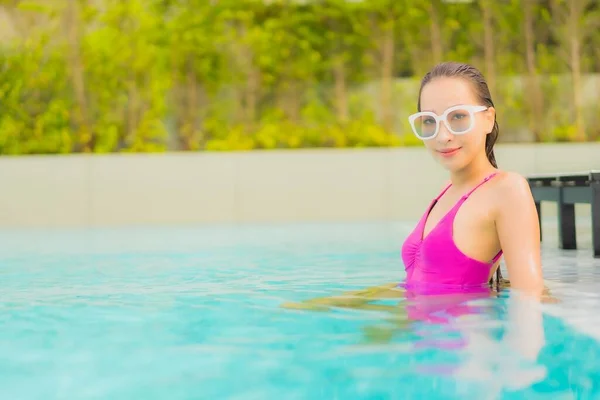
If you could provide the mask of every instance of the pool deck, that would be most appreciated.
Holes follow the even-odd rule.
[[[560,307],[546,306],[544,312],[564,319],[578,330],[600,340],[600,312],[590,313],[591,309],[600,310],[600,258],[594,258],[592,253],[591,230],[589,219],[577,219],[577,234],[578,250],[563,250],[558,247],[558,235],[556,223],[553,219],[542,222],[544,238],[542,245],[542,263],[546,284],[550,289],[553,296],[559,299],[562,303]]]
[[[546,279],[553,281],[565,283],[577,283],[578,285],[588,283],[594,283],[590,288],[595,293],[600,292],[600,258],[593,258],[593,251],[591,229],[591,223],[588,217],[580,217],[576,219],[576,231],[577,249],[571,250],[563,250],[559,248],[558,224],[555,217],[548,217],[543,220],[541,227],[543,232],[542,253],[543,266]]]

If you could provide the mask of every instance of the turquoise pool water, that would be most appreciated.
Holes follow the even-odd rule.
[[[564,254],[550,248],[543,253],[547,275],[562,303],[537,307],[505,292],[500,298],[472,300],[470,309],[440,325],[423,321],[406,324],[402,300],[380,300],[376,304],[390,307],[384,310],[336,309],[321,312],[285,309],[280,305],[401,280],[405,276],[398,249],[410,226],[399,223],[306,225],[216,226],[200,228],[122,229],[0,232],[0,398],[7,399],[522,399],[600,399],[600,346],[597,337],[599,299],[593,289],[598,287],[600,266],[586,251]],[[437,315],[442,315],[445,300],[456,306],[456,300],[436,299]]]

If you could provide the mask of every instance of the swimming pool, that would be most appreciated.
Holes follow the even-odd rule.
[[[532,304],[522,304],[512,295],[473,301],[474,310],[446,324],[406,323],[399,314],[384,310],[338,309],[323,312],[285,309],[280,305],[401,280],[404,274],[398,250],[411,225],[400,223],[317,224],[108,229],[47,231],[9,230],[0,232],[1,297],[0,306],[0,398],[10,399],[411,399],[463,399],[520,398],[585,399],[600,398],[600,327],[598,285],[600,281],[600,260],[593,260],[586,250],[562,254],[551,244],[544,248],[544,267],[555,294],[563,303],[543,305],[543,316]],[[400,311],[399,300],[382,300],[376,303]]]

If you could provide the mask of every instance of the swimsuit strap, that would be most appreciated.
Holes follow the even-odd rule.
[[[477,189],[497,174],[499,172],[495,172],[487,176],[478,184],[473,188],[466,194],[463,197],[464,201],[465,200]]]
[[[498,173],[499,172],[494,172],[486,177],[466,194],[461,197],[452,208],[448,211],[448,215],[456,213],[457,211],[470,195],[478,188]],[[445,193],[452,185],[450,182],[441,192],[432,202],[430,206],[429,211],[424,214],[428,215],[431,210],[433,206]]]
[[[449,183],[439,194],[437,197],[435,197],[434,201],[438,201],[452,185],[452,183]]]
[[[500,259],[503,254],[503,251],[501,250],[493,257],[495,258],[493,258],[491,263],[494,264]]]

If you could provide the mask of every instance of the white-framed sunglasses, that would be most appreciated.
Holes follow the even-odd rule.
[[[475,121],[475,113],[487,110],[488,106],[476,105],[457,105],[447,109],[441,116],[429,111],[418,112],[409,116],[409,122],[414,133],[420,140],[429,140],[435,138],[439,132],[440,122],[443,122],[447,128],[452,134],[457,135],[466,134],[474,127]]]

